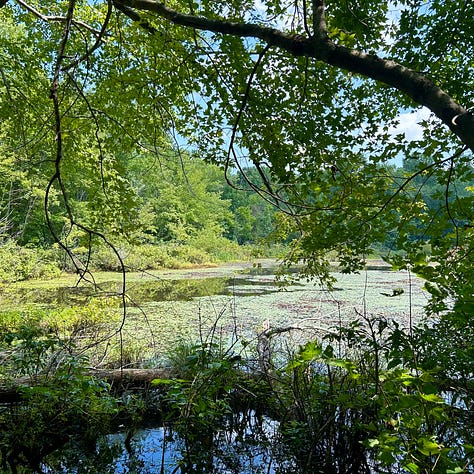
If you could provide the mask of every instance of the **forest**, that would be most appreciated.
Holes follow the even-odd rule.
[[[229,1],[155,0],[0,0],[0,403],[0,471],[7,473],[260,473],[474,473],[474,62],[474,5],[471,1],[411,0],[233,0]],[[352,315],[296,341],[292,324],[271,325],[265,307],[252,309],[258,327],[248,339],[233,310],[227,338],[219,334],[225,311],[220,309],[208,329],[203,307],[193,309],[200,336],[155,352],[167,342],[154,340],[163,323],[144,307],[157,289],[138,280],[149,276],[161,281],[166,300],[181,292],[189,300],[207,293],[156,271],[201,270],[244,261],[263,276],[259,258],[278,260],[278,291],[288,299],[278,304],[293,309],[289,285],[313,284],[326,295],[341,291],[335,275],[366,275],[373,261],[418,283],[426,296],[422,317],[415,317],[410,291],[408,325],[397,317],[396,300],[407,291],[398,287],[375,291],[393,300],[393,312],[366,306],[370,285],[365,286],[362,306],[352,307]],[[159,426],[163,437],[161,466],[151,466],[137,456],[135,436],[149,420]],[[192,323],[168,309],[173,333],[185,333]],[[216,292],[221,281],[208,279]],[[122,432],[121,444],[110,441]],[[130,321],[136,342],[130,342]]]

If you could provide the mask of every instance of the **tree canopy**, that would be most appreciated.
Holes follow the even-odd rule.
[[[429,243],[432,260],[444,258],[451,247],[467,257],[471,253],[472,219],[472,189],[460,198],[453,182],[472,182],[472,153],[474,149],[473,82],[473,6],[470,2],[412,1],[262,1],[206,2],[175,1],[164,4],[153,0],[34,2],[10,0],[1,3],[2,148],[27,165],[28,173],[45,180],[47,217],[58,241],[62,239],[55,225],[54,203],[62,203],[69,226],[95,232],[93,227],[80,221],[68,191],[71,181],[83,179],[84,173],[96,181],[96,191],[106,200],[115,192],[127,196],[120,177],[119,157],[150,153],[165,161],[169,136],[176,150],[188,143],[194,154],[224,167],[228,176],[250,164],[256,168],[258,179],[246,173],[246,185],[284,212],[280,228],[299,235],[288,261],[306,260],[310,274],[324,269],[324,254],[333,249],[347,270],[356,269],[374,242],[383,241],[388,233],[397,233],[394,249],[404,250],[412,264],[425,243]],[[429,175],[444,189],[445,204],[435,215],[424,206],[414,178]],[[418,136],[409,139],[400,129],[400,118],[422,109]],[[109,209],[115,221],[127,222],[116,202],[104,206],[98,198],[99,210]],[[411,162],[410,173],[394,177],[393,163]],[[413,240],[413,224],[425,238]]]

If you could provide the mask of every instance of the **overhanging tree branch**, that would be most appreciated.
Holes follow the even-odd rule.
[[[16,0],[17,3],[34,15],[43,21],[48,22],[56,22],[67,23],[69,20],[67,16],[44,15],[36,9],[27,3],[22,0]],[[71,24],[82,27],[95,34],[96,35],[100,36],[100,31],[92,27],[86,23],[78,20],[72,19]],[[0,7],[7,3],[6,2],[0,3]]]
[[[315,18],[314,25],[318,30],[316,36],[307,38],[301,35],[289,34],[277,29],[253,23],[228,21],[221,19],[212,19],[200,16],[181,13],[159,2],[152,0],[115,0],[114,5],[152,12],[177,25],[227,35],[259,39],[274,47],[282,49],[295,56],[307,56],[332,66],[376,80],[400,91],[408,96],[417,104],[425,106],[429,109],[467,146],[474,152],[474,115],[465,107],[459,104],[448,94],[430,80],[426,75],[406,67],[394,61],[343,46],[327,38],[325,33],[326,25],[323,1],[314,0],[313,5]]]
[[[64,133],[62,124],[61,101],[59,97],[60,82],[63,69],[62,64],[64,60],[69,39],[77,0],[69,0],[67,13],[63,32],[56,59],[53,78],[50,90],[50,98],[53,102],[54,118],[56,153],[54,165],[55,172],[49,181],[46,190],[44,201],[45,215],[48,226],[56,242],[70,257],[81,279],[85,280],[88,274],[95,281],[89,270],[90,257],[92,238],[97,237],[107,244],[113,251],[120,265],[122,277],[122,288],[120,293],[123,311],[121,324],[112,335],[118,334],[120,338],[121,358],[121,367],[123,367],[122,332],[126,317],[126,275],[124,262],[117,249],[107,238],[104,234],[93,230],[80,223],[75,218],[69,200],[66,188],[62,178],[62,164],[64,152]],[[54,229],[50,215],[49,207],[51,192],[54,185],[57,185],[62,196],[66,212],[71,228],[75,226],[86,234],[89,239],[89,254],[85,267],[81,268],[76,262],[72,252],[59,236]]]
[[[147,22],[142,19],[134,10],[127,6],[117,2],[114,2],[114,6],[128,17],[133,21],[138,23],[139,25],[150,33],[154,34],[158,31]]]

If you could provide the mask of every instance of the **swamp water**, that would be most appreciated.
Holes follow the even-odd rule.
[[[427,298],[420,279],[406,272],[394,272],[380,263],[359,274],[333,273],[337,280],[332,291],[322,288],[318,283],[301,281],[285,285],[278,284],[275,280],[273,262],[263,262],[263,266],[255,267],[250,264],[229,264],[222,267],[129,274],[127,282],[126,317],[122,322],[122,310],[116,311],[116,318],[110,322],[110,333],[114,333],[118,326],[122,327],[120,341],[128,349],[127,362],[132,367],[135,357],[146,361],[143,367],[158,366],[171,348],[184,344],[207,343],[232,344],[237,340],[244,340],[248,344],[255,343],[263,328],[292,328],[285,332],[285,340],[293,347],[312,339],[324,336],[329,329],[348,324],[362,316],[381,317],[396,321],[405,329],[422,317]],[[24,286],[15,286],[3,291],[5,297],[21,304],[38,304],[44,307],[80,306],[90,301],[92,296],[113,296],[122,290],[122,284],[119,275],[98,273],[97,293],[92,294],[90,287],[83,285],[76,287],[71,279],[67,285],[62,281],[43,282],[36,287],[31,282]],[[109,341],[110,348],[119,343],[119,337]],[[6,304],[0,296],[0,303]]]
[[[368,270],[358,275],[335,274],[337,282],[331,292],[314,283],[300,282],[282,286],[276,283],[272,267],[254,268],[248,265],[155,274],[133,275],[127,286],[127,316],[123,324],[122,339],[125,346],[132,347],[152,365],[160,363],[163,354],[176,344],[195,342],[234,344],[238,339],[255,343],[263,328],[292,328],[285,332],[285,347],[296,347],[308,340],[323,336],[330,328],[348,324],[363,315],[395,320],[406,328],[421,318],[426,300],[420,280],[405,272],[393,272],[383,266]],[[75,458],[74,448],[66,448],[54,454],[56,469],[44,471],[50,473],[150,473],[211,472],[203,468],[180,468],[187,445],[172,432],[160,426],[135,430],[131,439],[127,437],[130,433],[120,431],[102,439],[90,457]],[[254,412],[233,415],[247,418],[248,424],[243,433],[234,429],[217,430],[213,435],[213,450],[221,455],[212,459],[213,472],[228,473],[276,473],[291,472],[284,462],[275,460],[269,448],[277,434],[278,423],[269,419],[255,418]],[[53,307],[61,303],[80,304],[91,296],[86,288],[25,289],[22,299]],[[99,286],[101,292],[112,295],[121,289],[120,282],[104,280]],[[252,435],[248,427],[253,424]]]
[[[288,462],[275,459],[270,447],[277,435],[278,423],[266,417],[257,416],[253,410],[245,414],[237,413],[233,415],[239,425],[216,431],[212,440],[212,454],[209,458],[199,443],[194,446],[186,443],[175,434],[172,429],[160,427],[144,428],[135,431],[132,438],[127,438],[127,432],[116,432],[101,439],[95,452],[78,459],[64,450],[50,457],[50,463],[55,466],[43,471],[49,474],[80,474],[84,473],[105,474],[207,473],[232,474],[254,474],[259,473],[274,474],[288,472]]]
[[[271,267],[251,268],[218,275],[210,269],[206,272],[189,272],[185,278],[175,279],[172,273],[158,281],[154,280],[135,281],[127,286],[132,305],[124,326],[124,339],[148,341],[148,348],[158,355],[166,352],[170,346],[182,343],[196,342],[233,343],[237,339],[255,343],[263,328],[293,328],[284,334],[287,342],[294,347],[311,339],[324,336],[329,329],[346,325],[362,316],[381,317],[396,321],[405,328],[421,319],[427,299],[422,287],[422,281],[406,272],[393,272],[383,266],[357,275],[335,274],[337,281],[332,292],[313,282],[298,282],[284,286],[277,283]]]

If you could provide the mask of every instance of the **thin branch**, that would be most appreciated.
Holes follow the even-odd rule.
[[[61,65],[65,55],[66,46],[69,38],[73,17],[76,0],[70,0],[69,3],[66,19],[66,23],[58,52],[50,94],[54,107],[55,126],[56,134],[55,140],[57,145],[56,149],[55,172],[52,181],[57,181],[64,196],[66,196],[66,192],[61,179],[60,167],[63,155],[63,144],[61,123],[60,102],[58,93],[61,69]],[[70,208],[67,204],[67,198],[66,200],[66,209],[69,215],[72,219],[72,213]]]
[[[347,0],[345,0],[345,6],[346,8],[353,17],[366,28],[369,28],[369,26],[362,20],[360,18],[353,10]]]
[[[64,72],[74,67],[91,56],[93,52],[99,48],[104,42],[104,38],[106,34],[107,27],[109,23],[111,17],[112,11],[112,4],[110,0],[108,0],[108,7],[105,19],[99,32],[96,38],[94,45],[90,48],[79,58],[73,61],[63,68]]]
[[[62,67],[62,63],[65,57],[66,49],[70,34],[76,2],[76,0],[69,0],[63,35],[58,50],[52,83],[50,91],[50,97],[53,103],[55,130],[56,134],[55,139],[56,143],[55,172],[49,181],[46,190],[44,202],[46,221],[54,239],[57,243],[67,254],[71,259],[80,277],[79,281],[83,280],[90,281],[86,278],[91,276],[93,285],[95,283],[93,277],[88,269],[91,254],[92,238],[96,237],[102,240],[111,248],[119,262],[122,275],[122,284],[121,295],[123,311],[121,323],[113,335],[119,334],[122,350],[122,331],[125,323],[127,303],[126,298],[126,272],[123,260],[115,246],[101,233],[88,228],[75,220],[69,201],[67,191],[64,183],[62,179],[61,168],[63,157],[63,141],[62,118],[60,107],[59,90]],[[89,238],[89,253],[85,268],[80,268],[76,261],[72,252],[60,238],[54,229],[49,210],[50,197],[52,189],[55,184],[57,184],[63,199],[64,204],[71,228],[76,227],[86,233]],[[124,355],[121,349],[121,360]]]
[[[75,4],[75,0],[70,0],[66,19],[66,23],[58,52],[50,94],[53,103],[55,127],[56,154],[55,161],[55,172],[48,183],[46,190],[44,202],[46,221],[54,239],[58,244],[70,257],[79,274],[81,274],[74,258],[72,258],[70,251],[57,234],[52,223],[49,211],[49,204],[51,191],[55,183],[57,182],[64,200],[65,206],[70,222],[74,220],[67,196],[65,188],[61,178],[61,163],[63,155],[63,145],[60,106],[60,102],[58,93],[59,89],[59,82],[61,66],[70,32],[73,16]]]
[[[312,32],[310,30],[308,22],[308,11],[307,0],[302,0],[303,16],[303,18],[304,28],[308,36],[311,37],[312,36]]]
[[[227,178],[229,165],[238,128],[239,123],[242,116],[249,100],[252,82],[263,59],[270,48],[271,47],[267,45],[260,53],[256,61],[247,81],[245,92],[232,129],[225,166],[225,175],[228,182],[230,181]],[[270,194],[274,194],[271,188],[264,178],[264,183],[265,183]],[[247,181],[249,185],[253,188],[254,187],[251,182]],[[238,160],[235,161],[238,163]]]
[[[447,181],[445,191],[445,204],[448,216],[454,227],[456,236],[456,247],[460,246],[459,245],[459,228],[455,221],[455,220],[452,214],[449,199],[449,190],[453,175],[454,171],[454,155],[450,160],[450,164]]]
[[[248,178],[237,157],[235,152],[234,145],[239,123],[247,105],[250,96],[251,86],[260,65],[265,55],[271,47],[268,44],[260,53],[248,78],[244,95],[233,126],[225,165],[225,177],[227,182],[232,188],[237,188],[230,180],[228,176],[228,171],[230,166],[230,162],[233,161],[239,170],[242,176],[251,189],[257,193],[267,202],[275,206],[283,213],[296,217],[295,212],[291,209],[292,205],[289,201],[284,200],[277,194],[274,191],[259,163],[253,163],[262,180],[266,190],[256,185]],[[286,205],[286,209],[282,207],[282,203]],[[311,213],[315,209],[311,207]],[[233,158],[231,161],[231,154]]]
[[[457,158],[468,149],[464,147],[451,156],[442,160],[436,161],[419,170],[408,177],[402,184],[390,197],[380,208],[377,212],[368,219],[366,220],[368,221],[373,219],[380,215],[390,204],[406,187],[411,181],[424,172],[429,169],[443,164],[453,160]]]
[[[48,22],[62,22],[68,23],[69,19],[65,16],[44,15],[33,7],[22,0],[15,0],[18,4],[43,21]],[[100,31],[92,27],[86,23],[78,20],[71,19],[70,24],[80,27],[84,28],[98,36],[100,35]]]
[[[106,181],[104,177],[103,165],[104,161],[104,153],[102,145],[102,141],[100,137],[100,126],[98,118],[94,110],[91,105],[89,100],[83,90],[70,74],[67,74],[69,78],[78,92],[79,96],[81,97],[85,104],[91,115],[92,120],[95,125],[95,131],[94,133],[96,142],[98,146],[99,152],[100,171],[101,175],[102,189],[108,201],[108,192],[106,186]]]

